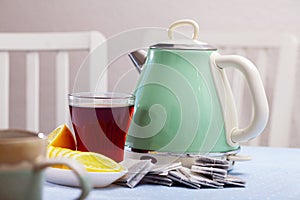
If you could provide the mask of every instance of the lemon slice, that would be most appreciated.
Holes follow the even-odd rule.
[[[66,148],[55,147],[50,145],[50,146],[47,147],[47,157],[50,158],[68,157],[69,157],[70,154],[74,152],[74,151],[71,150]],[[55,165],[51,167],[65,169],[70,169],[67,166],[63,165]]]
[[[86,168],[87,171],[92,172],[118,172],[123,170],[123,167],[119,164],[113,160],[101,154],[96,153],[92,152],[81,152],[77,154],[72,156],[72,158],[83,164]]]
[[[101,154],[96,153],[92,152],[87,152],[75,151],[68,149],[59,147],[55,147],[51,145],[47,147],[47,156],[50,158],[56,158],[61,157],[73,159],[84,165],[87,171],[92,172],[119,172],[124,170],[124,168],[120,164],[109,158]],[[56,165],[55,167],[57,168],[68,169],[68,167],[61,165]]]
[[[63,124],[59,126],[48,135],[48,145],[50,145],[56,147],[68,148],[69,149],[76,150],[76,141],[71,131],[66,124]]]
[[[47,155],[49,158],[66,157],[71,157],[69,156],[77,153],[77,152],[70,149],[58,147],[55,147],[50,145],[50,146],[47,147]]]

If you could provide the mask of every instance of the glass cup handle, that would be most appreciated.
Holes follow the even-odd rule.
[[[78,200],[82,200],[86,198],[87,194],[88,195],[92,188],[92,186],[86,171],[83,166],[79,163],[77,161],[65,158],[52,158],[54,159],[43,160],[39,162],[35,165],[35,170],[42,170],[48,167],[50,167],[54,165],[63,165],[67,166],[72,169],[78,178],[79,179],[82,191],[80,196],[79,196]]]

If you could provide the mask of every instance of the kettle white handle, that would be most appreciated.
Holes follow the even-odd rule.
[[[268,120],[269,114],[269,109],[267,100],[263,84],[258,71],[252,62],[245,58],[241,56],[235,55],[215,55],[215,64],[221,69],[225,68],[230,67],[237,69],[243,73],[247,81],[250,91],[253,103],[253,117],[249,125],[245,128],[238,128],[240,127],[234,128],[231,132],[231,139],[233,143],[244,142],[254,138],[258,136],[262,132],[266,125]]]

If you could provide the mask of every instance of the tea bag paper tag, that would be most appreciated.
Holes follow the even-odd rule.
[[[151,162],[151,160],[137,160],[129,159],[131,160],[122,161],[124,162],[120,163],[128,168],[128,173],[123,177],[116,182],[115,183],[120,185],[127,186],[131,188],[134,188],[154,166]]]
[[[178,168],[182,167],[182,163],[180,162],[176,162],[178,163],[170,163],[172,164],[162,166],[156,167],[148,173],[153,174],[168,175],[168,172],[173,170],[180,169]]]

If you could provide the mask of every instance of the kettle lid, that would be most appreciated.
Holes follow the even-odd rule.
[[[197,23],[193,20],[187,19],[183,20],[180,20],[175,22],[171,24],[168,30],[168,35],[170,39],[171,40],[166,41],[150,46],[150,48],[165,49],[190,50],[201,50],[206,51],[213,50],[217,50],[217,48],[216,47],[203,42],[197,40],[199,31],[199,27]],[[194,33],[192,39],[173,39],[173,32],[175,28],[183,25],[191,25],[194,29]]]

